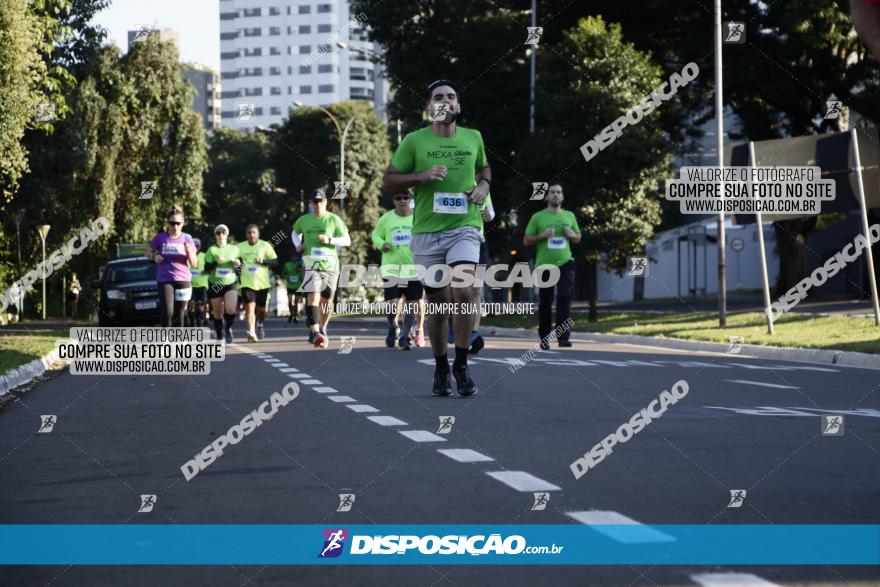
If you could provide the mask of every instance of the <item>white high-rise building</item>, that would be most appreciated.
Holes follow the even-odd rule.
[[[380,47],[368,41],[366,29],[369,23],[366,15],[350,14],[348,0],[220,0],[222,126],[248,131],[282,121],[297,101],[309,106],[326,105],[352,99],[369,100],[384,120],[388,94],[387,83],[378,64],[372,62]],[[336,43],[343,43],[347,48],[340,48]]]

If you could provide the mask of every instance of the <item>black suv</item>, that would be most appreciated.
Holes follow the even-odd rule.
[[[153,325],[159,323],[159,301],[155,263],[143,258],[127,258],[112,261],[102,268],[101,277],[92,281],[93,288],[100,291],[99,312],[99,325],[104,326],[137,325]]]

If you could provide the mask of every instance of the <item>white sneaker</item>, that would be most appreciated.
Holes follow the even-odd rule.
[[[257,337],[255,333],[251,331],[250,330],[247,334],[248,343],[249,342],[256,342],[258,341]]]

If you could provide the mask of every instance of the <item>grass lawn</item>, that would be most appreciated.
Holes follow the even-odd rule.
[[[49,328],[34,325],[24,329],[0,329],[0,374],[39,358],[54,349],[56,339],[69,337],[69,329]]]
[[[728,344],[730,336],[744,336],[744,343],[756,345],[880,353],[880,327],[875,326],[872,318],[855,318],[844,316],[820,316],[809,314],[787,314],[776,321],[774,335],[767,334],[765,314],[755,312],[727,313],[727,328],[719,328],[717,313],[711,312],[667,313],[658,314],[605,313],[599,311],[599,322],[589,324],[586,313],[575,313],[573,331],[627,334],[715,342]],[[537,316],[500,316],[483,319],[482,324],[504,327],[537,329]]]

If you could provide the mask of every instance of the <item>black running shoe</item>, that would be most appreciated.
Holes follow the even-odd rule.
[[[549,351],[550,347],[548,342],[544,339],[540,339],[540,349],[545,351]]]
[[[398,339],[400,335],[400,331],[399,327],[395,324],[389,326],[388,333],[386,337],[386,348],[395,348],[395,343]]]
[[[309,331],[308,340],[308,342],[309,344],[313,344],[315,339],[316,333],[312,331]]]
[[[568,348],[572,347],[572,343],[568,340],[566,340],[560,339],[558,342],[558,346],[564,348]]]
[[[398,344],[400,350],[408,351],[412,349],[412,343],[410,337],[404,336],[399,339]]]
[[[449,371],[442,372],[435,370],[433,380],[433,387],[432,394],[435,396],[449,396],[452,391]]]
[[[476,355],[484,347],[485,343],[483,338],[478,332],[474,331],[472,334],[470,346],[468,350],[469,354]]]
[[[465,397],[473,395],[478,392],[476,385],[470,377],[469,375],[467,366],[457,367],[453,364],[452,373],[456,382],[458,395]]]

